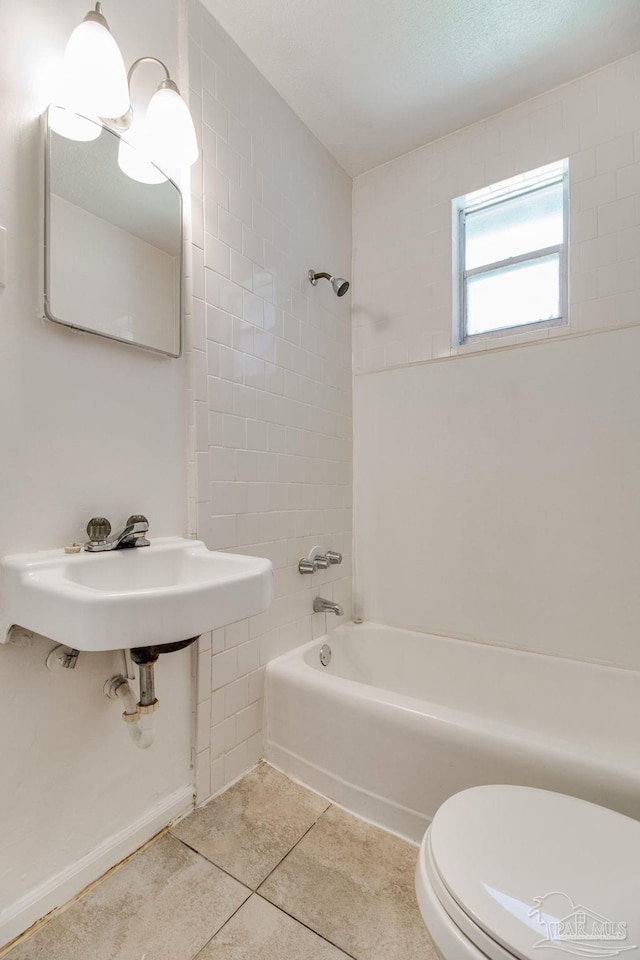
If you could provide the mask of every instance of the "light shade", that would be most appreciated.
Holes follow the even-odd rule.
[[[198,146],[193,121],[187,105],[170,81],[165,81],[169,86],[162,85],[152,97],[147,110],[145,125],[145,137],[150,155],[163,171],[192,165],[198,159]]]
[[[125,66],[118,46],[108,28],[96,20],[89,19],[84,21],[75,28],[70,37],[64,54],[62,81],[58,103],[80,114],[105,118],[121,117],[128,111],[130,103]]]
[[[124,174],[137,181],[149,184],[157,184],[166,181],[167,177],[149,158],[149,154],[146,146],[144,132],[144,125],[134,123],[126,135],[126,139],[121,138],[118,151],[118,165]]]

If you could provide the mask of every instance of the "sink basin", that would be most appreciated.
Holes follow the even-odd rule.
[[[265,611],[271,601],[273,589],[273,565],[267,559],[210,551],[199,541],[174,537],[154,539],[148,547],[120,549],[102,553],[67,554],[58,550],[6,557],[0,565],[0,642],[6,642],[10,627],[16,625],[81,651],[124,649],[176,642]]]

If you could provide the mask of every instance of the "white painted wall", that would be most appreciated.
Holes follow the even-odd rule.
[[[4,53],[0,63],[0,224],[8,230],[7,286],[0,293],[0,555],[52,547],[82,538],[87,518],[102,513],[118,524],[132,512],[145,512],[155,536],[185,533],[185,364],[87,335],[79,335],[42,320],[42,287],[39,260],[42,201],[40,193],[42,144],[39,118],[51,93],[50,77],[60,59],[69,33],[85,14],[88,4],[75,0],[4,0],[0,14]],[[43,662],[52,644],[37,638],[29,644],[0,646],[0,944],[125,855],[171,816],[171,804],[183,806],[190,791],[190,653],[175,654],[157,669],[160,702],[158,743],[145,755],[131,747],[115,706],[103,699],[102,683],[122,666],[115,655],[82,655],[77,670],[61,676],[46,672]],[[179,2],[110,0],[106,13],[128,63],[147,52],[162,57],[175,71],[178,60]]]
[[[635,581],[640,564],[638,377],[640,302],[640,53],[424,148],[358,178],[354,184],[354,304],[356,567],[357,609],[370,619],[413,628],[640,667],[637,640],[640,618]],[[452,348],[451,199],[472,190],[568,155],[570,198],[570,325]]]
[[[190,75],[192,111],[201,122],[202,165],[193,182],[193,341],[194,422],[192,426],[192,463],[193,525],[209,547],[270,557],[275,567],[275,600],[267,613],[214,632],[211,646],[201,645],[198,700],[198,798],[205,799],[235,778],[262,755],[262,707],[264,666],[271,658],[335,626],[339,618],[311,614],[315,594],[340,601],[349,617],[351,594],[351,336],[349,295],[338,300],[325,280],[313,289],[306,278],[309,268],[349,277],[351,258],[351,180],[198,2],[190,3]],[[344,564],[311,576],[300,576],[296,562],[315,544],[344,552]]]

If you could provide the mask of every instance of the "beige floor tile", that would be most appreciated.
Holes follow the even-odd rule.
[[[142,850],[66,910],[55,917],[7,954],[4,960],[142,960],[191,960],[250,894],[249,890],[170,836],[165,835]]]
[[[328,806],[328,801],[294,783],[265,763],[261,763],[240,781],[223,794],[192,814],[171,830],[173,834],[254,890],[263,881]]]
[[[414,889],[414,873],[417,851],[411,845],[332,806],[260,888],[259,893],[359,960],[435,960],[436,954],[418,910]]]
[[[257,895],[253,895],[222,929],[198,956],[197,960],[348,960],[345,954]]]

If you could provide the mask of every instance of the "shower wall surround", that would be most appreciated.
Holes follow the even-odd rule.
[[[236,778],[262,755],[263,668],[270,659],[339,623],[337,617],[311,613],[315,594],[339,601],[349,617],[351,596],[351,351],[350,296],[338,299],[326,283],[312,288],[306,277],[310,268],[349,277],[351,260],[351,180],[198,2],[190,2],[190,103],[199,133],[202,160],[193,172],[192,314],[189,325],[194,419],[190,427],[191,530],[211,548],[270,557],[275,567],[275,599],[268,613],[235,624],[201,640],[198,670],[197,743],[197,789],[200,802]],[[299,575],[296,562],[316,544],[343,552],[344,564],[308,577]]]
[[[373,170],[354,181],[354,302],[356,570],[357,609],[366,617],[398,626],[640,667],[637,639],[640,623],[637,578],[640,536],[640,416],[637,375],[640,335],[640,53]],[[562,157],[569,157],[570,205],[570,325],[452,347],[451,199]]]
[[[87,520],[98,513],[116,524],[138,510],[149,516],[154,537],[186,533],[186,362],[155,357],[136,349],[75,332],[42,320],[41,228],[42,136],[40,117],[52,95],[56,71],[70,33],[89,7],[74,0],[23,0],[1,4],[3,44],[16,54],[0,60],[0,224],[7,229],[7,282],[0,295],[0,555],[58,547],[83,537]],[[0,646],[0,945],[65,901],[133,850],[192,802],[190,652],[177,653],[158,665],[157,683],[162,702],[155,747],[144,754],[132,748],[117,706],[102,696],[103,682],[123,668],[120,654],[81,654],[76,670],[53,674],[44,665],[52,644],[38,638]],[[127,63],[151,51],[166,61],[175,76],[179,65],[180,2],[109,0],[104,8]]]

